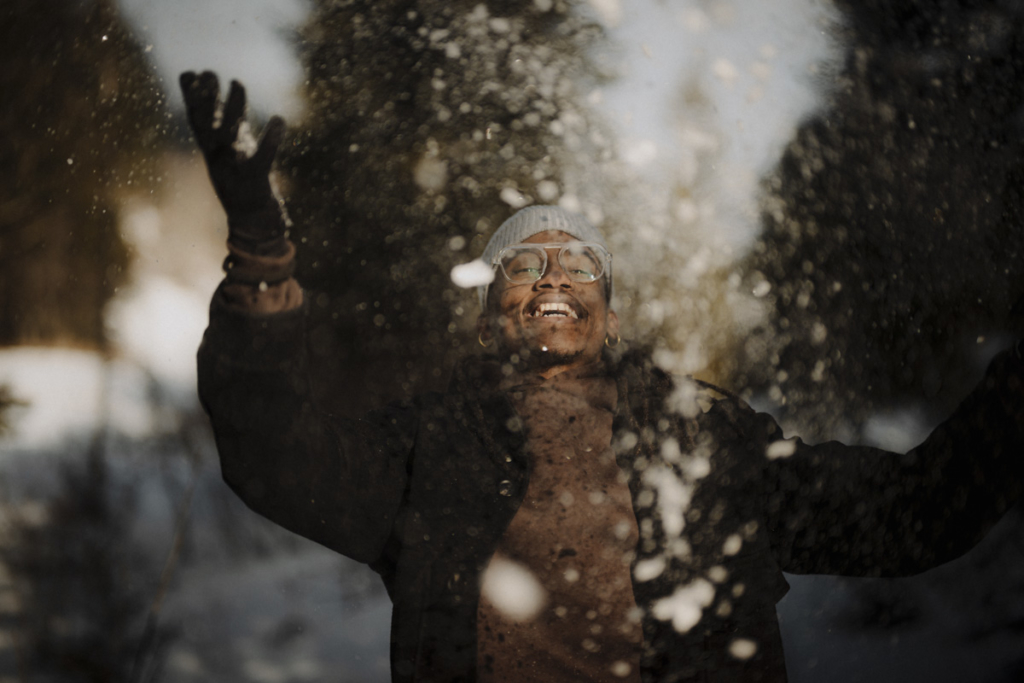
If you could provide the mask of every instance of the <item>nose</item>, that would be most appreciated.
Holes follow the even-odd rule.
[[[548,264],[545,272],[541,278],[535,283],[535,288],[555,289],[553,288],[567,289],[571,289],[573,285],[572,281],[566,274],[558,262],[557,255],[549,253]]]

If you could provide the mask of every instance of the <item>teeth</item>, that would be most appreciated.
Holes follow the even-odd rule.
[[[533,317],[569,317],[574,319],[578,319],[578,315],[572,307],[567,304],[561,303],[543,303],[538,306],[533,313]]]

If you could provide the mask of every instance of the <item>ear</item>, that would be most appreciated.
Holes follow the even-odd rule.
[[[620,332],[619,321],[617,314],[614,311],[610,310],[607,316],[607,333],[609,337],[618,337]]]
[[[489,320],[486,313],[481,313],[478,317],[476,323],[480,339],[486,341],[492,339],[493,337],[490,329]]]

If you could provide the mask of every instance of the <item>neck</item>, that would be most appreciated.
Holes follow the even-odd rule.
[[[577,373],[589,367],[597,366],[602,360],[600,356],[596,357],[585,356],[581,353],[570,355],[536,354],[523,358],[517,354],[503,354],[504,362],[512,364],[515,374],[538,376],[547,380],[566,373]],[[513,357],[521,358],[518,362],[512,362]]]

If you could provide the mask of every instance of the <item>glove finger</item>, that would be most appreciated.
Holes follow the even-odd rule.
[[[179,84],[186,106],[191,106],[192,90],[197,80],[197,76],[195,72],[191,71],[181,72],[179,79]]]
[[[214,118],[219,99],[219,82],[215,73],[208,71],[201,73],[190,89],[191,97],[187,100],[189,120],[198,143],[204,151],[210,151],[216,143],[213,126]]]
[[[199,130],[203,128],[203,123],[199,118],[199,114],[198,109],[200,97],[199,80],[196,74],[190,70],[180,75],[179,80],[185,105],[187,117],[191,128],[198,138]]]
[[[256,152],[250,160],[253,167],[269,171],[279,146],[284,138],[286,127],[284,120],[278,116],[273,116],[265,127]]]
[[[200,97],[198,78],[194,72],[186,72],[180,75],[180,83],[183,97],[186,107],[186,113],[190,127],[195,132],[203,127],[203,123],[199,119],[197,108]]]
[[[234,79],[231,84],[227,100],[224,106],[221,127],[218,135],[219,143],[227,145],[233,144],[237,138],[239,126],[245,115],[246,99],[246,94],[244,86]]]

